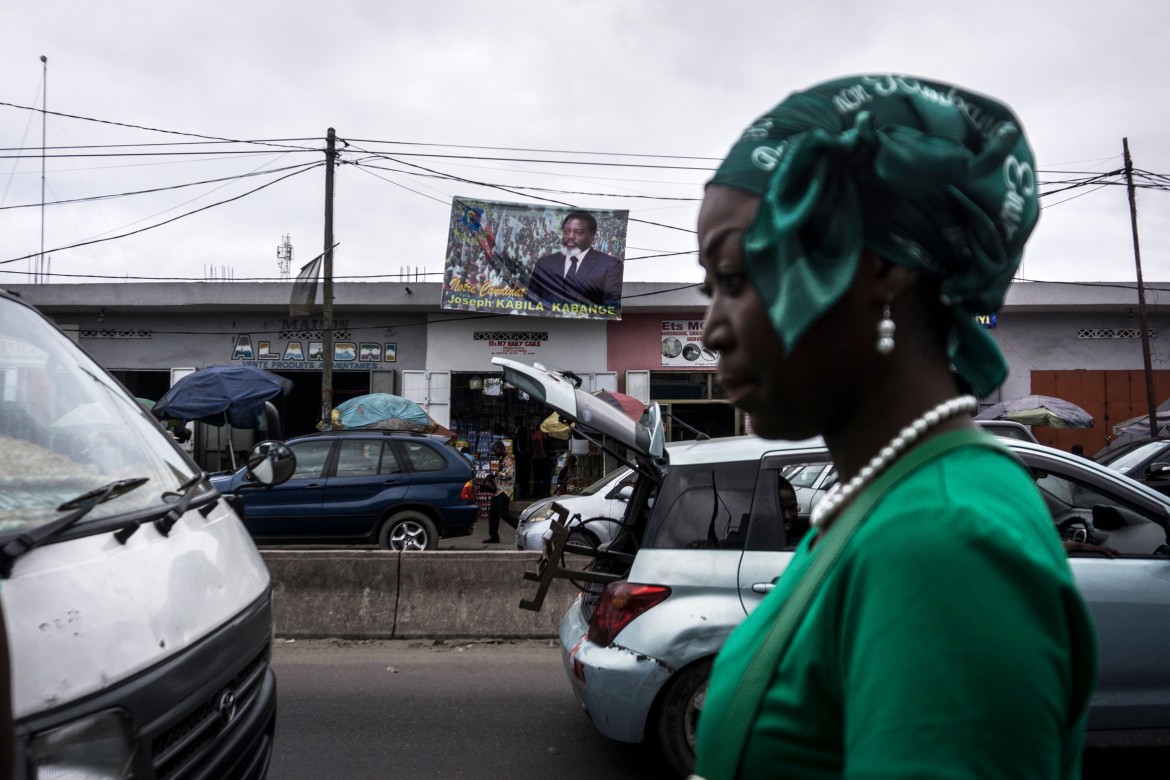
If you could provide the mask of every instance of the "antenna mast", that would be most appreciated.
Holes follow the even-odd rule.
[[[293,255],[293,248],[290,242],[290,235],[287,234],[283,236],[283,240],[276,250],[278,261],[279,276],[282,281],[288,281],[290,278],[290,268]]]

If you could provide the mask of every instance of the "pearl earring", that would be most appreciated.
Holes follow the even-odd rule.
[[[891,318],[890,309],[890,302],[891,298],[889,295],[883,306],[882,318],[877,325],[878,338],[876,346],[877,352],[881,355],[889,355],[893,351],[895,346],[894,335],[896,327],[894,322]]]

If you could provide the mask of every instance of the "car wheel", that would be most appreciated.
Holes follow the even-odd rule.
[[[597,536],[592,532],[588,530],[580,528],[575,528],[568,533],[566,541],[588,547],[595,552],[598,547],[600,542]]]
[[[705,700],[712,661],[707,660],[690,667],[675,675],[668,683],[659,709],[657,721],[657,738],[659,750],[674,774],[679,777],[685,777],[694,771],[698,719],[701,714]]]
[[[588,561],[583,567],[583,571],[592,571],[598,560],[593,556],[597,553],[601,541],[591,531],[581,528],[575,528],[568,533],[566,544],[571,543],[588,548],[591,553],[579,553],[588,557]],[[599,584],[575,579],[569,575],[568,580],[580,590],[585,591],[594,590],[600,593]],[[562,550],[561,563],[562,568],[569,570],[571,561],[565,561],[565,553],[568,551]]]
[[[383,549],[403,551],[430,550],[437,547],[438,534],[433,521],[418,511],[405,511],[393,515],[384,522],[379,534],[379,544]]]

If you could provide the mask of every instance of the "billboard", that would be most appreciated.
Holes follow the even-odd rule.
[[[536,316],[620,320],[628,210],[589,210],[455,197],[452,206],[442,294],[442,309]]]

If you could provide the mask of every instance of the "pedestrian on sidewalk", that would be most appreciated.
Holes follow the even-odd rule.
[[[509,504],[513,497],[515,488],[515,460],[506,444],[501,440],[492,445],[492,455],[499,460],[498,470],[489,477],[495,489],[489,511],[489,535],[484,543],[495,544],[500,543],[499,526],[501,519],[514,529],[517,523],[509,513]]]

